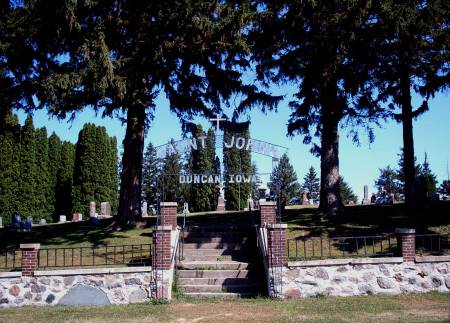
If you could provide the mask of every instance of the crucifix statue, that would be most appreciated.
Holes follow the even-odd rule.
[[[225,203],[224,196],[224,189],[225,185],[224,184],[224,179],[222,175],[221,178],[221,182],[219,185],[215,186],[220,189],[220,195],[218,201],[218,206],[217,210],[223,211],[225,208],[224,201]],[[211,118],[210,121],[214,123],[215,121],[216,125],[215,134],[216,138],[216,142],[218,141],[217,139],[219,135],[220,129],[220,122],[228,120],[226,118],[222,118],[218,113],[215,118]],[[223,161],[221,157],[219,157],[220,163],[220,168],[221,168]],[[218,170],[222,173],[222,169]],[[222,156],[220,155],[216,153],[217,156]]]

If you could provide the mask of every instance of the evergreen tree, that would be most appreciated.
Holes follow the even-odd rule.
[[[256,163],[252,163],[252,175],[255,176],[256,181],[252,182],[252,199],[257,201],[260,199],[266,198],[264,196],[260,196],[260,194],[259,189],[262,183],[261,179],[259,177],[258,173],[258,169]]]
[[[276,196],[280,202],[281,210],[284,210],[288,200],[292,199],[291,198],[299,195],[300,186],[297,181],[297,175],[286,154],[283,154],[278,164],[272,172],[268,186],[270,190],[270,194]]]
[[[388,0],[376,2],[378,7],[371,40],[373,52],[376,56],[376,63],[373,75],[376,82],[380,101],[388,102],[389,112],[395,120],[402,123],[403,131],[403,146],[404,156],[401,168],[403,173],[405,201],[407,210],[411,214],[415,213],[415,190],[418,174],[415,162],[413,131],[413,120],[428,110],[428,101],[438,91],[447,89],[450,83],[448,76],[450,53],[448,46],[450,39],[448,28],[450,21],[450,10],[446,1],[423,1],[409,0],[400,2]],[[414,109],[412,103],[412,91],[422,96],[423,100],[420,106]]]
[[[357,204],[358,198],[354,193],[352,189],[349,185],[343,178],[344,177],[340,177],[339,182],[340,180],[340,193],[342,200],[344,204],[349,204],[350,202],[351,201],[356,204]]]
[[[20,158],[19,156],[20,164],[19,189],[20,194],[19,195],[18,210],[22,216],[32,216],[34,221],[38,221],[38,214],[35,209],[36,205],[36,171],[37,173],[36,164],[36,149],[35,130],[33,122],[33,118],[29,115],[26,119],[21,132],[20,149]]]
[[[439,193],[444,194],[442,195],[449,196],[450,194],[450,180],[443,180],[439,188]]]
[[[181,161],[181,157],[178,152],[170,153],[168,152],[164,159],[162,170],[162,181],[161,185],[162,187],[161,202],[178,202],[180,199],[180,192],[181,190],[179,182],[179,176],[181,173],[183,166]],[[171,139],[170,143],[174,144],[175,140]]]
[[[5,224],[10,223],[11,216],[14,211],[18,210],[20,194],[18,177],[20,179],[20,144],[20,126],[17,116],[12,114],[11,109],[7,114],[5,114],[3,126],[0,129],[0,216],[2,217]],[[6,110],[2,106],[1,110]]]
[[[143,175],[142,186],[143,184],[143,199],[150,205],[155,205],[158,201],[157,197],[158,189],[158,182],[161,175],[161,171],[159,163],[159,159],[157,157],[157,152],[153,144],[149,143],[144,156]]]
[[[56,211],[56,196],[57,192],[56,188],[59,170],[61,166],[61,152],[62,144],[60,138],[53,132],[50,136],[48,140],[49,150],[48,158],[49,162],[49,186],[50,194],[48,202],[51,208],[49,210],[51,215],[56,216],[58,215]],[[71,200],[70,194],[68,199]]]
[[[420,173],[418,175],[418,179],[417,179],[419,188],[418,186],[417,191],[419,198],[421,194],[422,199],[426,200],[430,200],[433,194],[437,192],[437,180],[436,175],[432,172],[429,164],[427,159],[427,155],[425,152],[425,156],[423,164],[422,164]]]
[[[74,171],[75,157],[75,145],[67,141],[63,141],[61,145],[61,156],[56,177],[55,190],[55,204],[54,221],[58,220],[58,215],[69,215],[74,209],[72,199],[72,192]],[[80,210],[81,211],[85,210],[82,207]]]
[[[117,110],[126,111],[127,125],[123,146],[118,219],[121,225],[133,225],[140,221],[141,211],[141,187],[144,141],[144,135],[154,115],[157,94],[162,90],[169,99],[171,111],[175,113],[184,125],[198,115],[209,117],[237,94],[242,94],[243,99],[238,108],[253,105],[273,105],[272,98],[264,93],[260,93],[254,84],[245,84],[241,79],[243,69],[250,66],[248,59],[248,48],[243,34],[252,16],[248,11],[249,5],[217,1],[123,2],[88,2],[84,1],[51,3],[43,0],[32,0],[27,7],[37,30],[29,36],[42,52],[36,58],[36,66],[43,66],[36,90],[38,101],[53,113],[62,116],[89,105],[97,109],[103,109],[104,115],[114,115]],[[60,60],[61,55],[67,56],[67,60]]]
[[[117,214],[119,198],[118,194],[119,186],[119,177],[118,160],[118,156],[117,139],[115,136],[109,139],[109,147],[108,162],[109,184],[108,183],[109,191],[109,196],[107,200],[110,202],[112,214]]]
[[[311,166],[308,172],[304,177],[303,183],[301,187],[303,191],[307,191],[308,193],[308,197],[314,201],[318,201],[319,197],[320,189],[320,182],[318,178],[317,179],[317,175],[316,171],[313,166]]]
[[[380,197],[384,195],[385,193],[390,194],[394,194],[395,200],[403,200],[403,190],[401,182],[399,179],[398,172],[389,166],[388,167],[379,169],[380,173],[379,178],[375,181],[375,185],[378,191],[377,194]]]
[[[253,57],[257,63],[258,79],[263,82],[272,81],[278,84],[291,83],[297,88],[294,98],[289,104],[292,110],[288,125],[288,135],[300,134],[304,136],[304,144],[311,144],[314,136],[320,137],[320,145],[314,144],[311,151],[321,157],[320,175],[320,200],[319,211],[329,217],[334,217],[342,213],[342,203],[339,192],[339,127],[344,125],[355,126],[362,126],[368,131],[369,139],[374,140],[370,122],[375,122],[384,112],[374,103],[373,80],[370,74],[372,51],[367,41],[371,28],[374,8],[372,2],[362,1],[306,1],[258,1],[259,18],[249,36],[253,46]],[[357,128],[351,127],[354,141],[358,141]]]
[[[240,175],[249,176],[252,174],[251,151],[245,147],[242,149],[237,149],[234,144],[231,148],[226,148],[225,143],[231,144],[234,136],[235,144],[238,137],[244,138],[246,143],[250,137],[249,128],[249,122],[239,123],[224,122],[224,145],[223,150],[224,172],[225,177],[227,180],[232,176]],[[251,193],[252,185],[251,183],[238,182],[231,183],[229,180],[225,185],[225,197],[227,210],[240,210],[247,207],[247,200]]]
[[[404,148],[400,148],[402,149],[398,155],[399,158],[398,162],[397,177],[401,188],[401,192],[406,199],[405,192],[406,178],[404,168],[405,164],[404,157]],[[414,185],[418,184],[417,183],[418,176],[422,171],[422,167],[418,162],[417,164],[417,159],[414,155],[414,170],[415,178]]]
[[[52,212],[51,197],[52,193],[51,189],[49,165],[49,150],[47,132],[46,127],[36,129],[35,136],[36,143],[35,170],[36,168],[35,177],[35,183],[36,187],[35,194],[35,204],[34,208],[36,212],[37,219],[44,218],[49,222],[52,218]]]

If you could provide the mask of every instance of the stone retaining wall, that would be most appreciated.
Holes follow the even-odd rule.
[[[450,292],[450,260],[446,257],[429,257],[428,262],[417,262],[425,259],[416,259],[416,262],[402,262],[402,258],[370,259],[345,259],[290,263],[283,268],[281,276],[275,272],[272,279],[276,280],[282,278],[281,293],[283,298],[298,297],[307,297],[320,295],[341,296],[346,296],[380,294],[395,295],[405,293],[421,293],[433,291]]]
[[[34,272],[35,277],[29,277],[17,275],[13,277],[15,273],[0,273],[0,307],[8,307],[32,305],[97,305],[124,304],[144,302],[156,297],[155,292],[157,286],[150,267],[138,267],[134,268],[92,269],[45,271]]]

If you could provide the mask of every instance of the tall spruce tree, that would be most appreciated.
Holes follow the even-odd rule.
[[[36,187],[35,192],[35,209],[37,218],[44,218],[48,221],[52,220],[52,215],[51,197],[52,193],[51,189],[49,165],[49,150],[47,132],[46,127],[36,129],[35,136],[36,144],[36,148],[35,163],[36,161],[35,183]]]
[[[5,224],[10,223],[12,213],[18,209],[21,194],[19,189],[20,181],[20,160],[20,126],[17,116],[12,114],[11,109],[4,117],[3,125],[0,129],[0,216],[2,217]],[[3,106],[1,109],[6,110]]]
[[[236,175],[249,177],[252,173],[251,154],[250,148],[244,147],[241,149],[236,149],[236,139],[239,137],[244,138],[247,144],[250,137],[249,126],[249,122],[239,123],[224,122],[224,141],[223,152],[224,174],[226,179],[230,179],[230,175],[236,177]],[[240,183],[229,181],[225,183],[225,197],[227,210],[240,210],[247,207],[247,201],[251,193],[252,185],[251,183],[244,183],[243,181]],[[226,145],[228,144],[232,145],[229,149]],[[233,136],[234,138],[234,146],[233,143]]]
[[[180,201],[181,195],[180,197],[181,188],[179,182],[179,175],[181,174],[183,167],[180,154],[177,152],[170,153],[168,152],[165,156],[162,169],[161,179],[161,201],[177,202]],[[170,143],[174,145],[174,141],[175,140],[171,139]]]
[[[270,81],[280,84],[288,82],[297,87],[294,98],[289,104],[292,110],[288,125],[288,133],[304,135],[304,144],[311,144],[314,136],[320,137],[320,145],[313,144],[312,153],[320,155],[321,160],[320,202],[319,211],[330,217],[334,217],[342,213],[342,203],[339,192],[339,127],[344,125],[353,126],[362,126],[369,132],[369,139],[373,140],[371,125],[383,112],[373,101],[373,81],[371,75],[372,51],[367,40],[373,23],[373,3],[364,1],[323,1],[307,0],[305,1],[258,1],[259,19],[250,35],[253,48],[253,57],[257,64],[258,79],[264,82]],[[354,135],[353,139],[357,141],[357,128],[352,127],[349,132]]]
[[[317,176],[316,170],[315,170],[313,166],[311,166],[308,171],[304,177],[303,182],[301,186],[302,190],[307,191],[308,193],[308,197],[314,201],[318,201],[319,197],[320,189],[320,182]]]
[[[157,157],[157,152],[153,144],[150,142],[146,149],[144,157],[143,174],[143,181],[142,179],[143,187],[142,191],[143,193],[143,198],[148,204],[153,205],[157,204],[158,200],[157,196],[158,190],[158,182],[160,179],[161,168],[160,161]]]
[[[280,207],[283,212],[288,200],[294,197],[299,195],[300,186],[297,180],[297,176],[295,171],[289,160],[287,154],[283,154],[279,162],[272,172],[268,186],[270,190],[270,194],[276,197],[280,203]]]
[[[348,204],[351,202],[357,204],[358,200],[358,197],[354,193],[352,189],[349,185],[343,178],[344,177],[340,177],[339,182],[340,180],[340,193],[342,200],[344,204]]]
[[[49,168],[49,186],[50,194],[48,202],[51,208],[49,209],[52,216],[56,216],[56,196],[57,192],[56,188],[58,176],[59,169],[61,166],[61,152],[62,146],[61,139],[57,136],[55,132],[53,132],[48,139],[49,153],[48,152]],[[68,199],[71,200],[70,194]]]
[[[58,219],[58,215],[64,214],[66,215],[70,214],[74,210],[72,198],[73,199],[72,193],[75,159],[75,145],[67,141],[61,142],[61,156],[56,177],[55,190],[55,205],[54,220],[57,221]]]
[[[20,152],[19,156],[20,164],[19,189],[20,190],[18,205],[18,211],[24,216],[32,216],[34,221],[38,221],[38,214],[35,209],[36,205],[36,174],[37,170],[36,165],[36,143],[35,130],[33,122],[33,118],[29,115],[26,119],[21,131],[20,148]]]
[[[90,105],[108,115],[113,115],[117,109],[126,113],[127,125],[123,146],[122,165],[118,218],[122,225],[135,225],[141,218],[141,188],[144,135],[155,113],[155,99],[160,90],[164,91],[170,102],[170,108],[184,124],[197,115],[209,116],[221,111],[222,105],[238,94],[244,95],[240,107],[256,104],[270,106],[274,104],[273,98],[259,91],[253,84],[244,84],[241,80],[242,70],[250,66],[247,60],[248,50],[243,34],[251,18],[248,5],[234,2],[206,1],[144,2],[97,2],[85,1],[52,3],[42,0],[33,0],[26,4],[37,30],[30,36],[35,47],[44,53],[36,58],[38,66],[45,65],[42,73],[45,77],[37,78],[38,84],[36,95],[40,104],[61,117]],[[68,59],[59,60],[62,54]],[[45,75],[50,69],[51,75]]]
[[[403,188],[400,180],[399,179],[398,172],[394,169],[388,166],[380,169],[379,168],[380,174],[377,180],[375,180],[375,185],[378,191],[377,194],[380,197],[387,193],[388,194],[393,194],[396,201],[404,199],[403,192]]]
[[[378,6],[372,42],[377,64],[373,74],[376,81],[380,100],[389,102],[389,109],[392,116],[395,120],[402,123],[403,129],[403,147],[404,155],[402,169],[403,169],[405,201],[408,212],[413,215],[416,211],[415,204],[417,200],[415,196],[416,178],[418,174],[415,164],[413,129],[413,120],[429,109],[428,101],[436,92],[447,89],[450,83],[449,78],[449,66],[450,52],[448,48],[450,41],[450,35],[448,27],[450,23],[450,9],[447,1],[425,1],[409,0],[400,2],[389,0],[375,2]],[[412,103],[412,91],[423,97],[423,102],[414,110]]]
[[[260,192],[259,189],[262,183],[262,180],[260,179],[258,169],[256,163],[252,163],[252,174],[255,178],[254,182],[253,180],[252,183],[252,199],[257,201],[260,199],[262,199],[266,197],[264,196],[260,196]]]
[[[419,190],[423,198],[427,200],[431,199],[433,194],[437,192],[437,180],[436,176],[432,171],[428,162],[427,153],[425,153],[424,161],[422,165],[420,174],[418,176],[418,180]]]

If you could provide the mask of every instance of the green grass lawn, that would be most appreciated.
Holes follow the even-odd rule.
[[[146,304],[119,306],[97,307],[31,307],[0,310],[0,322],[148,322],[295,322],[448,322],[450,318],[450,294],[429,293],[418,295],[385,296],[335,297],[327,297],[283,300],[263,299],[234,300],[230,301],[198,300],[175,300],[171,303],[159,304]]]

